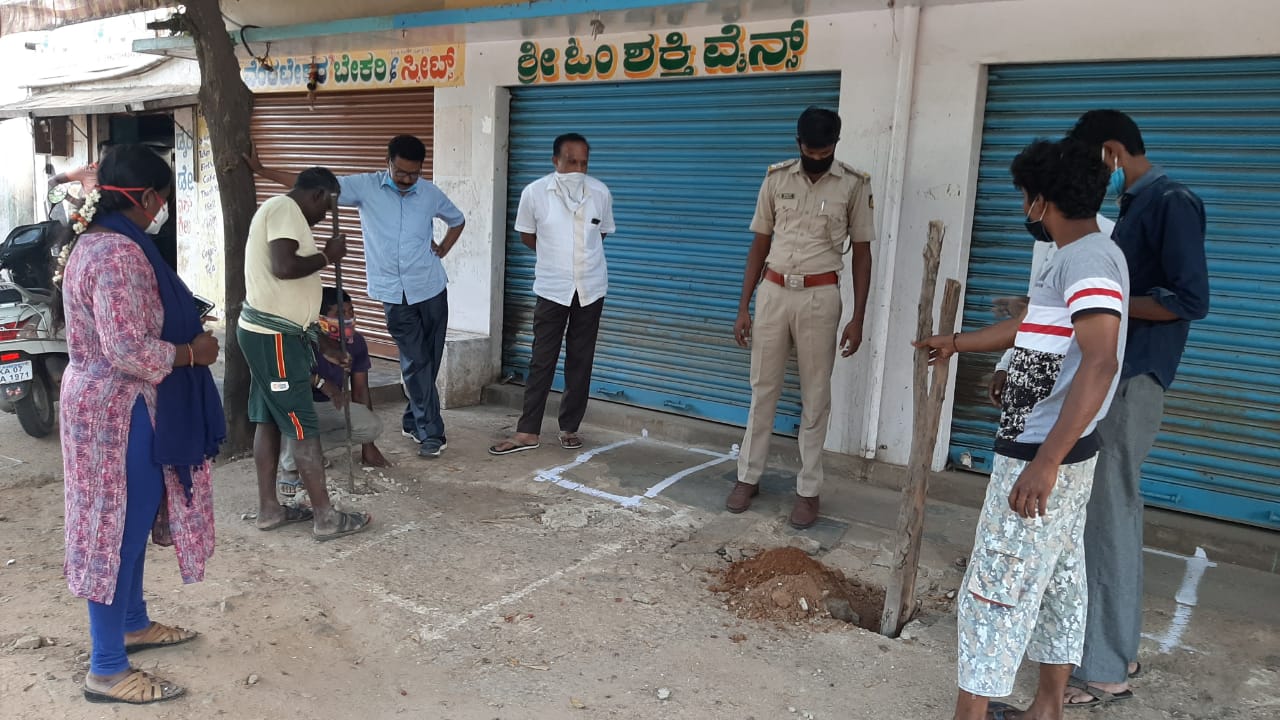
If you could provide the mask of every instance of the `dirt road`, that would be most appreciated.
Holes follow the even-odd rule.
[[[717,509],[733,471],[727,449],[678,447],[590,428],[585,460],[553,446],[507,458],[490,458],[483,450],[515,422],[503,408],[448,412],[450,447],[439,461],[418,460],[410,443],[395,436],[380,443],[399,466],[374,477],[380,493],[342,501],[374,513],[376,529],[344,541],[316,544],[303,526],[262,533],[241,515],[254,509],[252,467],[242,460],[216,470],[219,545],[204,583],[182,586],[170,550],[150,549],[147,599],[153,618],[201,630],[205,636],[187,646],[138,654],[134,661],[188,686],[188,698],[144,709],[89,705],[79,696],[88,649],[84,603],[69,594],[62,579],[62,492],[57,444],[26,439],[9,416],[0,416],[0,682],[0,718],[426,718],[447,720],[634,718],[706,720],[948,718],[954,697],[954,622],[947,597],[961,576],[950,560],[965,554],[974,512],[951,506],[931,506],[926,552],[926,610],[908,640],[891,640],[831,619],[789,624],[742,620],[708,587],[731,558],[796,541],[783,523],[788,477],[770,477],[756,511],[734,517]],[[1138,684],[1138,700],[1092,713],[1072,711],[1077,718],[1272,718],[1280,716],[1280,578],[1219,563],[1205,571],[1187,611],[1175,600],[1189,567],[1185,557],[1148,556],[1147,674]],[[832,520],[813,534],[819,558],[853,576],[875,579],[896,497],[874,488],[844,487],[832,491]],[[14,642],[32,634],[53,641],[37,650],[13,649]],[[1024,672],[1014,701],[1024,703],[1033,688],[1033,674]]]

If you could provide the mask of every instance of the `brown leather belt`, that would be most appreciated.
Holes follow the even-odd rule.
[[[771,269],[766,268],[763,274],[764,278],[781,286],[793,289],[798,289],[838,284],[839,280],[839,274],[833,271],[829,272],[809,275],[779,273]]]

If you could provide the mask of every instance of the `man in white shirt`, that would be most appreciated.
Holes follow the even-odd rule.
[[[994,406],[1003,407],[1003,395],[1008,376],[1008,371],[1015,349],[1009,348],[997,363],[988,390],[988,397]],[[1028,295],[1034,287],[1036,279],[1056,249],[1056,244],[1047,242],[1036,242],[1034,246],[1028,290]],[[994,311],[998,321],[1021,315],[1027,304],[1027,297],[1007,297],[994,299]],[[1100,232],[1110,237],[1116,224],[1098,212],[1096,219]]]
[[[553,147],[554,172],[528,185],[522,192],[515,225],[523,243],[537,254],[534,287],[537,298],[534,314],[534,336],[522,414],[514,437],[489,448],[490,454],[503,455],[539,448],[542,422],[561,347],[565,345],[565,388],[559,413],[560,446],[571,450],[583,447],[578,432],[587,405],[594,352],[608,282],[603,239],[615,230],[611,193],[603,183],[586,175],[590,146],[583,136],[572,133],[556,137]]]

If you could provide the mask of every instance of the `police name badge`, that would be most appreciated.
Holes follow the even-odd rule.
[[[276,382],[272,382],[270,385],[271,392],[283,392],[288,391],[290,386],[289,382],[285,381],[280,381]]]

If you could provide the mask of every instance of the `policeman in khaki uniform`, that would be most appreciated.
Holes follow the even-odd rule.
[[[748,510],[765,467],[776,408],[783,386],[786,363],[793,347],[797,353],[802,395],[802,411],[799,438],[802,468],[797,477],[797,497],[789,520],[795,528],[810,528],[818,519],[823,472],[821,455],[827,434],[831,403],[830,379],[834,367],[842,302],[839,286],[845,253],[851,252],[855,308],[839,340],[841,356],[850,357],[861,345],[872,262],[870,243],[874,236],[872,217],[873,205],[869,176],[833,158],[842,122],[834,111],[811,107],[799,117],[797,138],[801,157],[770,166],[760,191],[751,229],[755,235],[748,257],[735,332],[737,344],[752,347],[750,380],[753,391],[749,419],[739,459],[738,479],[725,504],[730,513]],[[748,310],[753,292],[757,292],[754,323]]]

